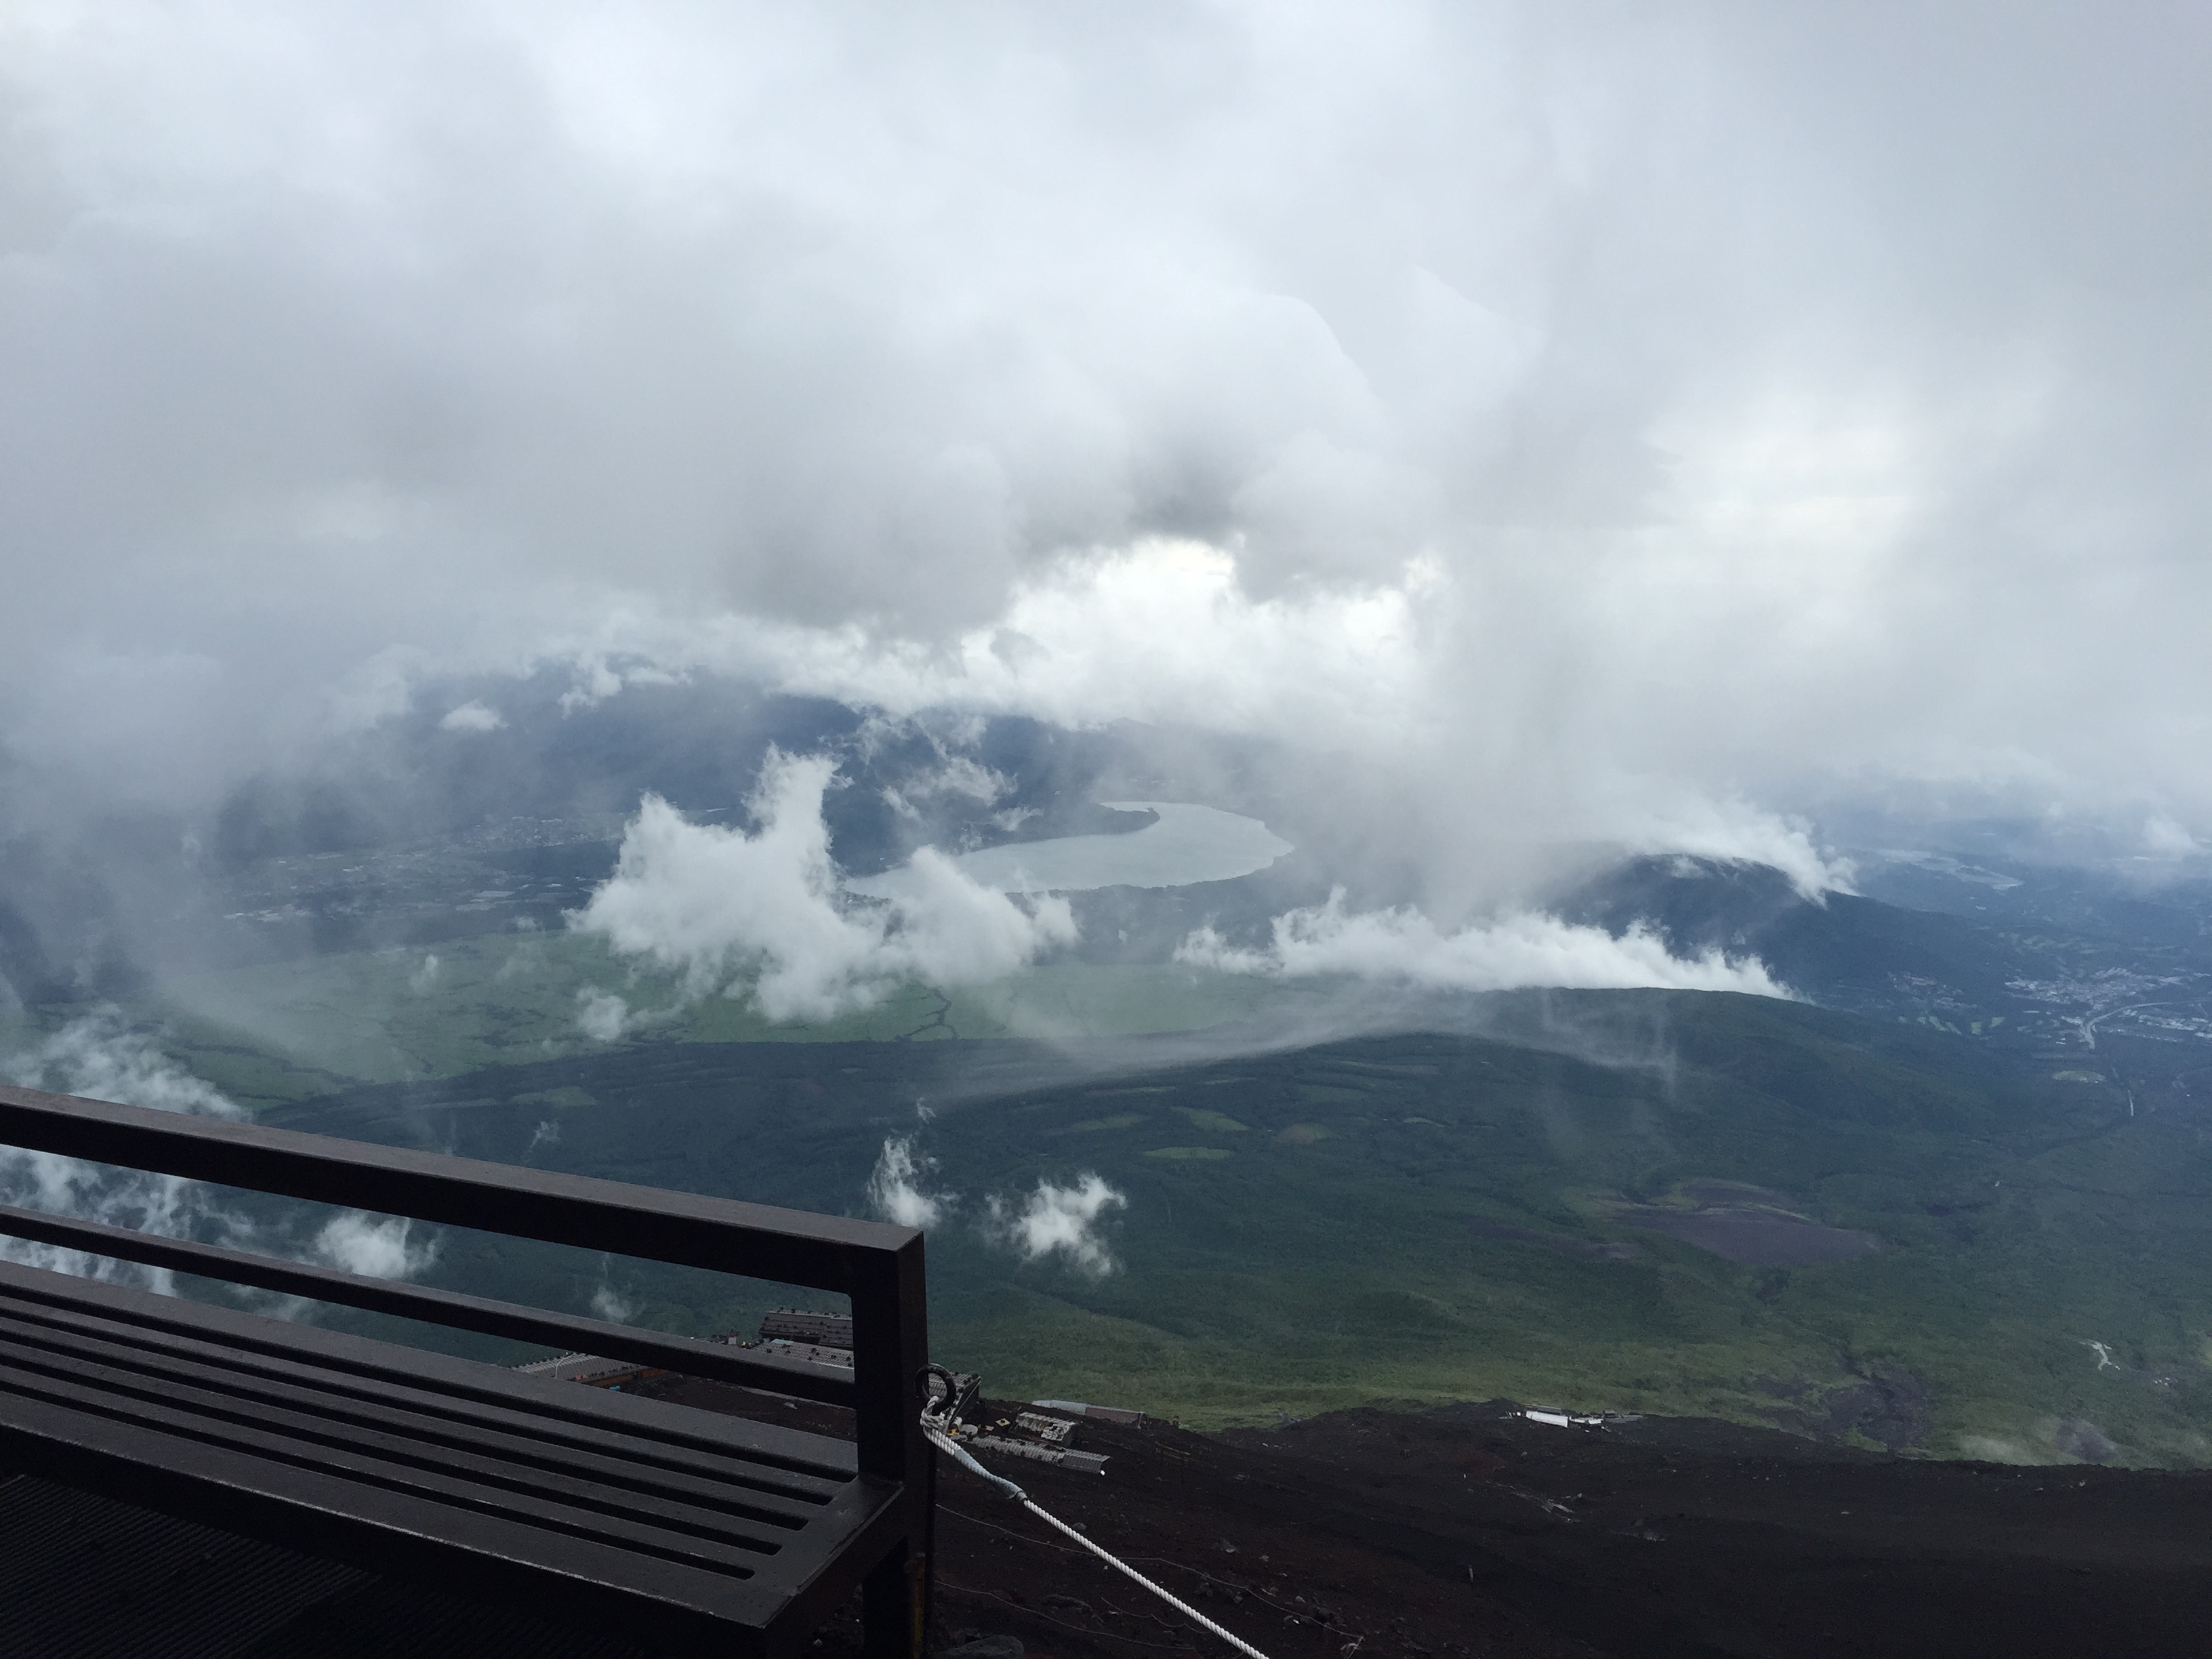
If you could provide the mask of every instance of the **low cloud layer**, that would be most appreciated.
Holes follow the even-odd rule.
[[[0,1202],[161,1237],[190,1237],[212,1230],[226,1243],[252,1233],[244,1218],[224,1214],[204,1186],[173,1176],[115,1168],[19,1148],[0,1148]],[[21,1086],[155,1109],[229,1117],[243,1115],[226,1097],[169,1061],[146,1035],[128,1029],[111,1009],[72,1022],[26,1049],[0,1059],[0,1076]],[[173,1292],[173,1275],[165,1269],[150,1268],[33,1241],[0,1237],[0,1258],[73,1274],[143,1285],[163,1293]]]
[[[626,832],[614,875],[595,891],[573,925],[604,938],[615,951],[683,975],[691,996],[733,988],[771,1020],[821,1019],[873,1004],[914,980],[945,988],[996,980],[1077,937],[1065,900],[1016,900],[969,881],[945,857],[925,848],[912,862],[913,883],[895,899],[869,902],[842,893],[821,806],[836,769],[834,759],[771,753],[750,806],[761,826],[756,833],[691,822],[658,798],[647,799]],[[619,1035],[623,1022],[604,1000],[587,1000],[581,1015],[591,1035]]]
[[[869,701],[1190,726],[1256,747],[1336,847],[1408,878],[1444,927],[1513,895],[1512,846],[1583,841],[1775,862],[1813,891],[1836,874],[1808,817],[1865,799],[2159,823],[2160,846],[2211,836],[2211,562],[2212,340],[2202,325],[2212,141],[2202,7],[1577,7],[1547,0],[897,8],[453,3],[21,4],[0,15],[0,542],[13,559],[0,639],[0,833],[55,838],[88,813],[203,830],[242,779],[314,769],[344,737],[419,715],[464,767],[516,718],[501,682],[556,670],[572,712],[692,674]],[[866,996],[882,940],[801,904],[763,995],[793,1011]],[[737,856],[658,811],[637,828],[636,936],[690,965],[753,952],[751,920],[704,941],[641,911],[661,872]],[[950,930],[1001,954],[1022,927],[1004,915]]]
[[[118,1012],[109,1007],[76,1019],[0,1063],[0,1075],[21,1086],[156,1109],[234,1118],[245,1115],[233,1101],[167,1057],[149,1035],[127,1026]]]
[[[1404,908],[1368,912],[1350,911],[1340,888],[1323,906],[1295,909],[1274,919],[1270,945],[1261,950],[1233,947],[1210,927],[1194,933],[1175,952],[1178,962],[1220,971],[1285,978],[1341,975],[1450,991],[1487,992],[1539,988],[1579,989],[1664,988],[1735,992],[1772,997],[1790,996],[1755,957],[1729,959],[1716,950],[1688,958],[1674,956],[1656,933],[1637,927],[1618,936],[1540,914],[1521,913],[1453,932],[1443,931],[1419,912]]]

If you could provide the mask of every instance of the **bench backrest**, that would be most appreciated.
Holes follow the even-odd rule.
[[[904,1483],[915,1548],[927,1534],[930,1449],[919,1427],[919,1376],[928,1360],[922,1234],[913,1229],[106,1103],[0,1085],[0,1144],[301,1200],[840,1292],[850,1298],[854,1341],[851,1378],[785,1365],[738,1349],[574,1316],[0,1206],[0,1234],[297,1295],[823,1400],[855,1411],[860,1472]]]

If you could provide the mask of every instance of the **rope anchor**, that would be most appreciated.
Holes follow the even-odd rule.
[[[963,1468],[1182,1614],[1251,1659],[1267,1659],[1266,1655],[1193,1607],[1035,1503],[1019,1486],[988,1470],[953,1438],[965,1392],[951,1372],[932,1364],[923,1373],[925,1394],[931,1402],[921,1414],[921,1425],[930,1442]]]

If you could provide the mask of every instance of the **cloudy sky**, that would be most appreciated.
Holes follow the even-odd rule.
[[[0,13],[0,757],[10,790],[192,806],[471,675],[557,665],[601,688],[638,670],[740,675],[902,709],[940,702],[1085,722],[1130,716],[1276,741],[1433,848],[1478,820],[1497,833],[1813,859],[1777,816],[1858,795],[2055,811],[2212,835],[2206,530],[2212,522],[2212,105],[2202,94],[2212,13],[2188,4],[14,4]]]

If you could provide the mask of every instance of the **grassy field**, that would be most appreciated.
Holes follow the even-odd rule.
[[[743,992],[688,998],[675,977],[637,971],[590,935],[552,932],[464,938],[430,947],[350,953],[176,978],[128,1012],[163,1027],[167,1047],[197,1073],[255,1109],[319,1096],[349,1085],[450,1077],[482,1068],[605,1051],[579,1021],[586,997],[619,995],[633,1012],[628,1042],[794,1042],[1028,1037],[1078,1041],[1201,1029],[1250,1018],[1266,1006],[1326,995],[1312,988],[1281,988],[1247,977],[1156,965],[1060,964],[1036,969],[991,985],[944,993],[909,985],[880,1004],[825,1023],[772,1024],[753,1012]]]
[[[914,1133],[951,1209],[930,1243],[935,1351],[1002,1393],[1105,1400],[1214,1425],[1362,1403],[1507,1396],[1581,1408],[1706,1413],[1955,1455],[2053,1460],[2109,1437],[2119,1460],[2190,1466],[2212,1462],[2212,1146],[2179,1106],[2130,1117],[2124,1091],[1946,1035],[1758,1000],[1638,992],[1530,1002],[1522,1040],[1401,1036],[1163,1068],[1124,1044],[1121,1075],[1085,1075],[1048,1047],[1008,1041],[641,1045],[421,1084],[359,1089],[275,1114],[280,1121],[856,1214],[885,1134]],[[550,1264],[459,1240],[440,1265],[448,1282],[582,1301],[604,1285],[675,1329],[741,1324],[780,1297],[760,1287],[716,1287],[627,1261]],[[990,1207],[1095,1171],[1127,1200],[1101,1219],[1116,1270],[1093,1277],[1056,1256],[1028,1262],[995,1237]],[[1870,1233],[1872,1253],[1822,1263],[1737,1262],[1634,1223],[1715,1206],[1824,1237]],[[920,1126],[917,1095],[944,1105]]]

